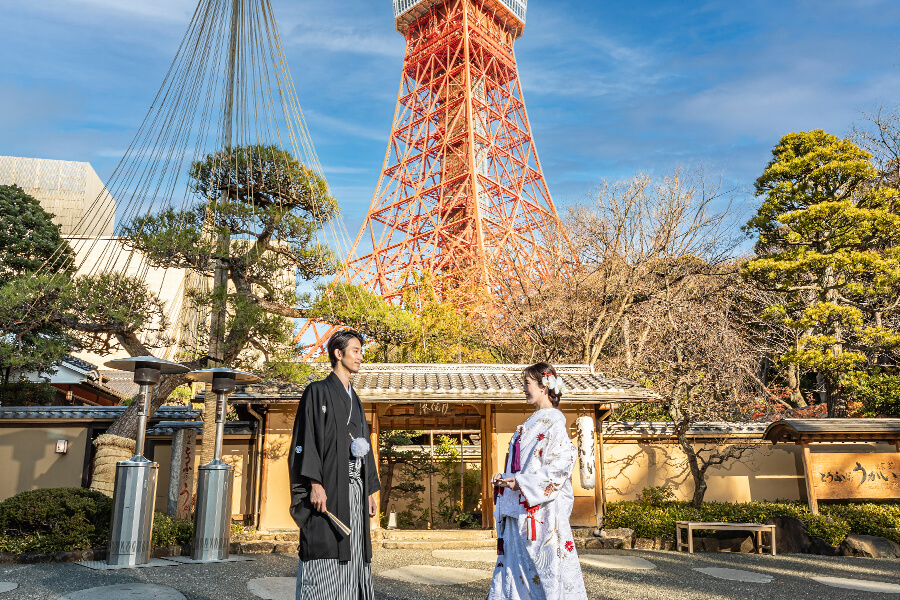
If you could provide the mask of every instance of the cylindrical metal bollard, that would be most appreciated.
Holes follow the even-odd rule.
[[[156,486],[158,473],[158,463],[148,461],[141,456],[134,459],[118,462],[114,487],[114,500],[107,563],[112,566],[135,566],[150,563],[150,547]]]
[[[215,460],[207,464],[200,466],[198,470],[197,497],[195,517],[195,527],[192,554],[192,559],[201,561],[224,560],[229,557],[231,524],[233,468],[220,460]]]

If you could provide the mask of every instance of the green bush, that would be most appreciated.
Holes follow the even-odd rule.
[[[109,530],[113,500],[98,492],[80,488],[50,488],[24,492],[0,502],[0,550],[17,554],[29,551],[53,553],[108,546]],[[157,511],[154,516],[151,547],[192,543],[194,522],[177,520]]]
[[[738,522],[762,523],[771,518],[779,516],[788,516],[797,518],[806,523],[810,537],[821,538],[833,545],[839,545],[850,532],[867,535],[883,536],[900,542],[900,537],[896,530],[900,525],[900,504],[884,504],[820,505],[820,515],[812,515],[805,504],[792,502],[704,503],[699,510],[692,508],[688,502],[672,502],[652,503],[637,501],[610,502],[604,521],[607,528],[625,527],[633,529],[635,537],[651,538],[660,537],[675,537],[675,521]]]
[[[68,551],[107,545],[112,504],[112,500],[100,493],[80,488],[51,488],[24,492],[0,502],[0,551],[19,553],[32,550],[47,552]]]
[[[840,520],[846,522],[852,532],[857,533],[884,537],[900,543],[900,505],[883,503],[869,503],[867,504],[838,504],[820,505],[820,512],[836,521]]]
[[[675,500],[675,494],[673,490],[666,486],[653,486],[642,489],[638,501],[656,506],[671,502]]]
[[[156,512],[154,515],[154,519],[151,538],[151,547],[165,546],[177,544],[182,545],[192,543],[193,538],[194,526],[193,521],[189,520],[178,520],[171,517],[164,513]]]

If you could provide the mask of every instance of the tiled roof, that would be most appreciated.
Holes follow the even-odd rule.
[[[353,386],[363,401],[431,401],[520,402],[522,398],[522,371],[525,365],[469,364],[384,364],[373,363],[364,365],[360,373],[354,377]],[[562,376],[566,387],[564,399],[576,402],[612,402],[617,403],[655,400],[659,398],[657,394],[629,380],[609,377],[594,372],[587,365],[562,365],[557,367],[558,374]],[[263,383],[245,387],[231,397],[232,401],[254,402],[265,401],[290,401],[299,399],[306,385],[275,385]]]
[[[83,372],[88,373],[92,371],[96,371],[99,367],[97,365],[70,355],[62,360],[63,363]]]
[[[900,419],[880,418],[836,418],[822,419],[814,418],[812,419],[784,419],[770,423],[765,433],[766,439],[776,442],[825,441],[859,440],[874,441],[891,441],[900,440]]]
[[[139,386],[133,382],[134,374],[130,372],[114,370],[99,370],[105,388],[112,393],[124,399],[130,398],[136,396],[139,392]]]
[[[185,429],[195,429],[198,433],[203,431],[203,425],[202,421],[162,421],[152,427],[148,427],[147,432],[147,436],[171,436],[176,430]],[[256,426],[256,422],[242,421],[226,421],[224,431],[224,436],[239,435],[251,435],[255,432]]]
[[[60,419],[97,420],[116,420],[128,407],[120,406],[89,406],[85,407],[63,406],[39,406],[35,407],[0,407],[0,419]],[[164,406],[159,408],[150,420],[191,420],[200,419],[202,411],[186,407]]]
[[[686,432],[689,437],[698,438],[713,438],[736,437],[762,438],[769,423],[759,422],[698,422],[692,424]],[[607,421],[603,423],[603,435],[610,438],[640,438],[675,437],[674,423],[669,421]]]

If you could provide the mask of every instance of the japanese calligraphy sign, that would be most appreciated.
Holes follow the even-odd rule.
[[[810,458],[810,476],[815,488],[816,496],[820,499],[892,499],[900,497],[900,453],[866,453],[862,454],[822,453],[811,453]]]

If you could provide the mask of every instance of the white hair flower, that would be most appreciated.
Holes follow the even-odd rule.
[[[553,390],[557,395],[561,395],[565,391],[565,386],[561,377],[556,376],[552,374],[545,374],[542,379],[542,384],[543,386]]]

